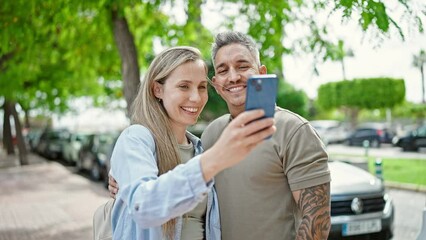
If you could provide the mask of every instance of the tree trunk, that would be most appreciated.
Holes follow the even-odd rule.
[[[12,136],[10,120],[11,112],[11,102],[6,99],[3,106],[4,110],[3,132],[3,146],[9,156],[15,154]]]
[[[28,129],[31,127],[29,119],[29,111],[28,109],[24,109],[25,119],[24,123],[24,127]]]
[[[187,0],[187,5],[185,11],[188,18],[187,21],[187,23],[192,22],[196,22],[200,24],[201,24],[201,5],[203,4],[203,0],[189,0],[188,2]]]
[[[350,124],[351,129],[353,130],[357,127],[358,123],[358,119],[359,109],[355,107],[343,107],[343,111],[344,111],[346,118],[346,122],[347,120]]]
[[[14,118],[16,133],[17,143],[19,154],[20,165],[28,165],[27,151],[26,146],[22,133],[22,129],[20,120],[18,114],[16,110],[15,103],[12,103],[12,107],[11,108],[12,112],[11,113]]]
[[[350,108],[349,107],[349,112],[351,125],[354,130],[358,124],[358,119],[359,109],[354,107]]]
[[[425,96],[425,86],[424,75],[424,71],[423,64],[420,68],[421,73],[422,87],[422,102],[423,104],[426,103]]]
[[[343,80],[346,80],[346,76],[345,69],[344,61],[342,58],[341,63],[343,78]]]
[[[114,39],[115,39],[119,52],[121,59],[121,65],[123,85],[123,91],[125,99],[127,103],[127,115],[130,116],[130,108],[133,101],[136,96],[140,82],[140,77],[139,66],[137,56],[137,52],[133,36],[129,29],[127,21],[124,16],[120,15],[117,9],[112,9],[111,12],[112,18]]]

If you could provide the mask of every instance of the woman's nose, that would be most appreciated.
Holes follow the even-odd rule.
[[[190,100],[191,101],[196,102],[200,101],[201,97],[199,91],[198,93],[198,89],[191,91]]]

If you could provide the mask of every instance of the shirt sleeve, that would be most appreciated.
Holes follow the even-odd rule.
[[[323,144],[316,133],[308,123],[305,123],[296,130],[289,143],[288,148],[286,153],[288,161],[287,162],[284,170],[288,177],[290,187],[292,191],[298,190],[330,182],[330,174],[328,166],[328,155]]]
[[[154,140],[149,130],[142,126],[138,125],[134,125],[123,131],[118,140],[111,158],[111,163],[113,176],[119,184],[119,192],[116,198],[124,203],[129,214],[139,227],[145,228],[159,226],[171,219],[181,215],[193,209],[207,194],[211,189],[213,182],[206,183],[203,178],[200,163],[200,157],[196,156],[185,164],[180,164],[172,170],[159,176],[157,166]]]

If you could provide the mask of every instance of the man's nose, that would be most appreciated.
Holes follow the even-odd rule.
[[[240,75],[238,71],[234,68],[230,68],[229,71],[229,81],[235,81],[239,80],[241,76]]]

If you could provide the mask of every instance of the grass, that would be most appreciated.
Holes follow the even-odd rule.
[[[400,183],[406,183],[424,187],[426,187],[426,160],[417,159],[401,158],[382,158],[382,174],[385,181]],[[332,159],[357,159],[365,162],[364,156],[356,155],[344,154],[340,154],[334,155],[334,154],[329,157]],[[368,157],[368,168],[371,174],[375,175],[375,161],[376,157]]]
[[[393,158],[382,158],[382,172],[384,180],[393,182],[406,183],[426,186],[426,160],[413,159]],[[375,174],[375,158],[371,157],[368,159],[368,163],[369,171],[373,174]]]

